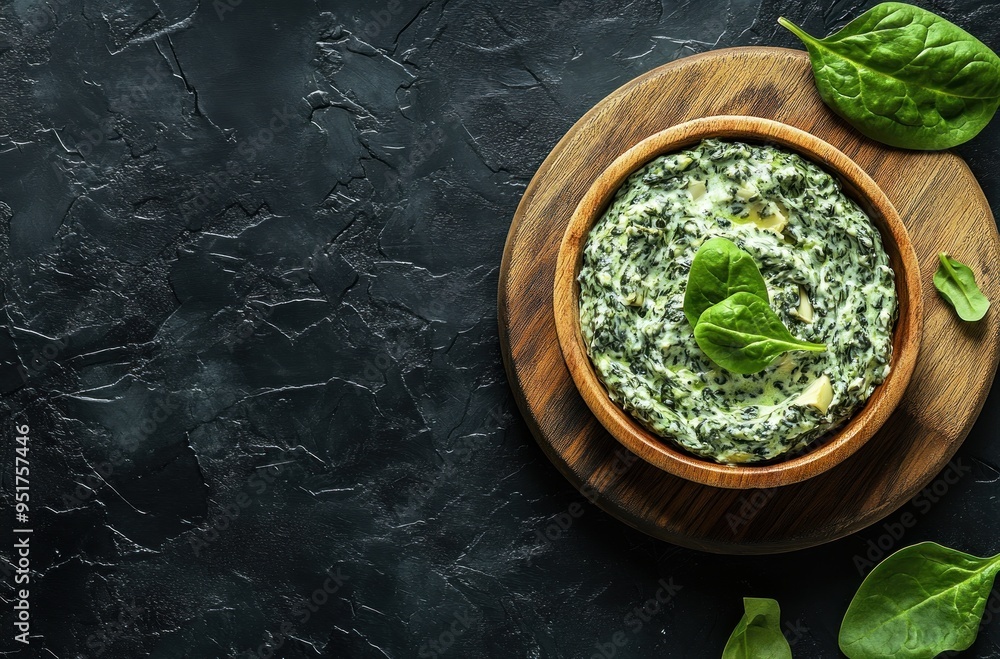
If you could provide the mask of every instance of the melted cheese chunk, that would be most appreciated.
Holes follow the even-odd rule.
[[[796,405],[812,407],[822,415],[826,414],[833,398],[833,391],[831,382],[828,376],[824,374],[820,377],[812,382],[798,397],[795,402]]]

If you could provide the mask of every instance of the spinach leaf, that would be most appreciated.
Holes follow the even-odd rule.
[[[766,284],[750,254],[742,250],[734,243],[724,238],[717,237],[706,241],[697,251],[691,265],[683,303],[683,310],[691,325],[695,326],[704,311],[737,292],[744,292],[756,295],[766,301],[768,297]]]
[[[877,657],[893,657],[899,659],[930,659],[947,650],[963,650],[971,646],[976,637],[985,606],[1000,566],[1000,556],[984,559],[953,550],[931,542],[924,542],[901,550],[887,558],[869,574],[849,606],[839,633],[839,647],[851,659],[865,659]]]
[[[974,274],[968,267],[943,252],[939,256],[940,264],[933,278],[935,286],[944,299],[952,305],[961,319],[970,322],[978,321],[984,317],[990,306],[990,302],[977,286]]]
[[[962,29],[929,11],[904,3],[888,2],[877,5],[831,36],[821,39],[813,37],[785,18],[777,21],[801,39],[809,52],[817,87],[824,102],[866,136],[896,147],[928,150],[949,148],[972,139],[991,120],[1000,102],[1000,59],[991,49]]]
[[[780,628],[780,609],[777,601],[769,598],[744,598],[745,613],[731,635],[723,652],[722,659],[756,659],[764,656],[770,659],[791,659],[792,655],[790,647]]]
[[[825,345],[802,341],[792,336],[780,319],[771,309],[767,301],[753,294],[740,292],[709,308],[701,316],[695,328],[694,333],[697,344],[712,361],[731,372],[739,374],[751,374],[762,370],[783,353],[796,350],[819,352],[827,350]]]

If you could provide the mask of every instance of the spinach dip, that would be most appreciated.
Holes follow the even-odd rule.
[[[791,152],[774,147],[707,139],[694,148],[657,158],[629,177],[587,237],[579,278],[581,327],[591,360],[610,397],[652,431],[691,452],[726,464],[767,461],[804,447],[853,416],[889,373],[897,302],[893,273],[879,233],[865,213],[842,192],[839,182],[816,165]],[[712,237],[725,237],[753,256],[767,284],[770,306],[797,339],[828,345],[825,352],[788,352],[758,374],[736,375],[716,365],[700,351],[682,307],[691,262],[699,246]]]

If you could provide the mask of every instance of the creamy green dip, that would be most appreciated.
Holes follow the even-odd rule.
[[[726,463],[767,461],[805,446],[852,417],[889,373],[892,349],[891,336],[898,309],[894,279],[879,233],[864,212],[842,192],[838,181],[810,161],[779,148],[708,139],[692,149],[658,158],[629,177],[587,238],[579,280],[581,326],[591,359],[611,398],[651,430],[695,454]],[[714,364],[700,350],[681,306],[694,253],[705,240],[718,236],[727,238],[752,255],[766,281],[772,307],[795,337],[828,346],[827,352],[788,352],[763,371],[752,375],[735,375]]]

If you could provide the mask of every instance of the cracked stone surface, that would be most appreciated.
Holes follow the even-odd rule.
[[[866,7],[855,1],[728,1],[322,0],[19,0],[0,7],[0,246],[1,252],[0,383],[3,430],[0,651],[4,657],[594,657],[718,657],[748,595],[779,598],[797,657],[835,657],[838,623],[865,570],[889,548],[929,538],[982,555],[1000,550],[997,393],[958,455],[964,476],[904,507],[917,522],[897,539],[902,512],[857,535],[816,549],[772,557],[720,557],[673,547],[640,534],[588,504],[542,455],[513,406],[499,355],[495,291],[503,243],[517,203],[536,168],[565,131],[593,104],[628,80],[672,59],[718,47],[753,44],[801,47],[774,19],[785,14],[816,34],[828,32]],[[12,559],[14,424],[31,425],[31,647],[14,643]],[[930,5],[1000,49],[1000,6],[971,0],[939,0]],[[994,205],[1000,196],[1000,123],[961,149]],[[989,615],[970,657],[1000,657],[1000,625]]]

